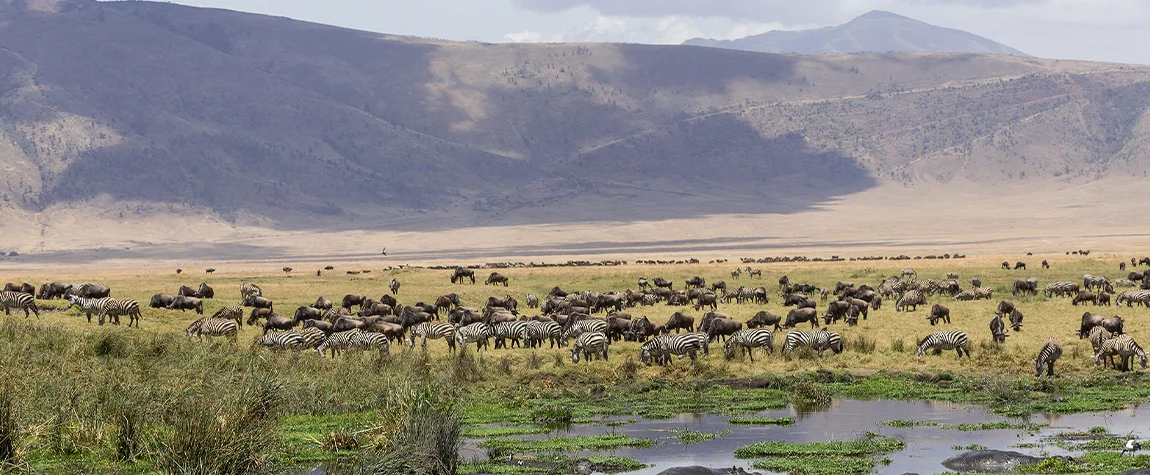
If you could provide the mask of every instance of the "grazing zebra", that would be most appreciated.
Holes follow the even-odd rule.
[[[244,311],[242,306],[226,306],[211,316],[214,318],[234,320],[242,327],[242,320]]]
[[[742,273],[741,269],[736,268],[735,270],[731,271],[730,275],[732,279],[736,279],[735,280],[739,279]]]
[[[587,319],[574,322],[564,334],[564,340],[578,337],[581,334],[587,332],[600,332],[606,334],[608,330],[608,326],[606,322],[602,320],[592,319]]]
[[[1083,288],[1086,290],[1091,290],[1095,288],[1104,289],[1111,286],[1111,282],[1105,276],[1096,276],[1089,274],[1085,274],[1083,278]]]
[[[1044,295],[1049,298],[1055,295],[1062,297],[1067,296],[1072,296],[1077,294],[1079,289],[1079,285],[1073,282],[1062,281],[1060,282],[1054,282],[1046,285],[1044,289]]]
[[[457,329],[455,333],[456,344],[462,349],[468,343],[476,342],[477,346],[477,351],[487,348],[488,340],[492,335],[492,330],[490,326],[481,322],[477,322]]]
[[[512,347],[520,346],[520,340],[526,337],[526,329],[528,325],[528,321],[511,321],[509,322],[502,322],[495,324],[492,328],[495,349],[499,349],[500,347],[507,348],[506,340],[511,340]]]
[[[399,281],[398,280],[393,278],[389,283],[389,288],[392,294],[395,295],[397,294],[399,289],[401,285]]]
[[[772,340],[773,334],[770,329],[762,328],[756,328],[737,331],[726,341],[724,348],[724,353],[727,358],[731,358],[733,349],[738,347],[740,355],[744,349],[752,363],[753,361],[753,348],[763,348],[768,355],[773,354],[773,344]]]
[[[577,364],[580,358],[578,354],[582,353],[587,362],[591,362],[596,354],[601,355],[604,360],[608,360],[608,348],[610,340],[604,333],[596,332],[585,332],[577,338],[573,347],[571,356],[573,363]]]
[[[251,296],[262,296],[262,289],[258,285],[244,281],[245,282],[241,282],[241,301]]]
[[[187,336],[197,335],[201,341],[205,335],[210,337],[221,336],[226,336],[234,342],[236,341],[238,332],[238,326],[235,321],[222,319],[216,319],[208,317],[204,317],[195,321],[187,328],[186,332]]]
[[[973,290],[964,290],[955,295],[952,299],[956,301],[965,301],[976,300],[977,297]]]
[[[917,279],[917,272],[913,269],[902,269],[900,273],[900,277],[904,277],[909,276],[913,279]]]
[[[10,308],[20,308],[25,312],[26,318],[28,318],[30,309],[39,319],[39,311],[33,296],[26,293],[14,291],[2,291],[0,294],[0,304],[4,309],[6,315],[10,315]]]
[[[141,313],[138,302],[133,299],[119,299],[109,298],[110,300],[104,307],[102,312],[98,318],[98,324],[103,326],[106,316],[114,320],[115,324],[118,325],[120,316],[128,316],[129,320],[128,327],[132,327],[133,321],[138,329]]]
[[[390,343],[387,336],[382,333],[365,332],[357,328],[341,332],[334,333],[315,349],[321,358],[326,356],[326,351],[331,349],[333,359],[341,351],[377,349],[383,354],[388,354]]]
[[[998,313],[990,322],[989,327],[992,334],[992,338],[995,343],[1004,343],[1007,336],[1004,323],[1002,319],[1002,314]]]
[[[1128,307],[1133,307],[1135,303],[1145,306],[1150,306],[1150,291],[1142,290],[1131,290],[1120,293],[1115,301],[1115,306],[1121,306],[1124,301]]]
[[[1063,352],[1062,348],[1057,342],[1055,337],[1051,336],[1040,350],[1036,359],[1036,377],[1040,377],[1044,366],[1046,366],[1048,376],[1054,376],[1054,369],[1055,363],[1061,356]]]
[[[1139,362],[1143,369],[1147,368],[1148,362],[1147,354],[1130,336],[1124,334],[1112,339],[1106,340],[1094,358],[1095,366],[1102,366],[1102,357],[1121,356],[1121,371],[1129,371],[1131,359],[1135,356],[1139,356]]]
[[[325,341],[327,337],[323,330],[315,327],[309,327],[299,330],[298,332],[303,339],[302,349],[307,349],[316,348]]]
[[[551,349],[560,346],[565,346],[565,342],[561,326],[557,323],[553,321],[528,321],[526,341],[528,346],[533,348],[540,347],[545,340],[549,340]]]
[[[898,312],[907,309],[907,307],[912,307],[907,311],[912,311],[916,310],[918,305],[925,305],[927,302],[925,297],[917,290],[911,290],[906,292],[897,302],[895,306],[895,311]]]
[[[435,339],[444,339],[448,346],[451,352],[455,352],[455,326],[446,322],[422,322],[413,327],[409,335],[410,343],[410,347],[414,348],[416,337],[422,337],[422,347],[426,348],[428,338]]]
[[[1100,325],[1091,328],[1088,334],[1088,337],[1092,347],[1092,350],[1096,353],[1100,350],[1104,342],[1112,338],[1112,334]]]
[[[305,343],[305,338],[299,333],[295,331],[287,331],[285,332],[270,332],[266,333],[256,340],[257,345],[266,347],[273,350],[280,351],[290,349],[298,353],[303,347]]]
[[[528,308],[538,308],[540,305],[540,301],[539,297],[533,294],[527,294],[526,299],[525,298]]]
[[[992,299],[993,289],[989,287],[977,287],[971,290],[973,291],[976,300],[981,299]]]
[[[88,324],[91,320],[93,314],[102,315],[104,311],[104,307],[108,305],[113,298],[107,297],[96,299],[91,299],[74,295],[67,296],[69,304],[64,310],[65,311],[76,305],[87,317]]]
[[[708,353],[709,341],[707,335],[700,333],[683,333],[685,334],[668,335],[656,337],[643,344],[640,351],[640,360],[645,364],[657,363],[661,365],[667,365],[671,363],[670,355],[677,355],[680,359],[685,355],[695,360],[698,352]]]
[[[818,353],[819,358],[822,358],[824,350],[831,349],[836,354],[841,353],[844,349],[842,337],[838,333],[829,331],[824,328],[816,331],[800,331],[796,330],[788,333],[784,348],[784,354],[788,355],[796,348],[802,346],[807,346]]]
[[[938,332],[925,337],[918,345],[917,356],[924,356],[929,348],[938,352],[949,349],[956,349],[961,360],[964,351],[968,358],[971,356],[969,348],[969,342],[966,333],[962,331],[948,331],[944,332]]]

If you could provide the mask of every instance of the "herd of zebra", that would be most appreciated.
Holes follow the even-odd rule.
[[[945,280],[920,279],[914,269],[905,269],[874,286],[844,282],[825,288],[780,277],[777,295],[789,310],[784,317],[765,310],[743,323],[717,310],[719,304],[766,304],[773,298],[764,286],[729,288],[722,279],[709,284],[699,275],[686,280],[678,291],[669,279],[640,277],[637,290],[603,292],[568,292],[556,286],[544,297],[526,295],[527,308],[539,309],[541,316],[520,314],[517,300],[513,296],[490,297],[480,309],[466,307],[456,293],[445,294],[429,304],[400,305],[395,298],[401,284],[392,278],[387,292],[378,300],[358,295],[346,294],[339,305],[321,296],[311,305],[299,307],[292,318],[279,315],[258,285],[246,281],[240,284],[240,305],[226,306],[209,317],[198,318],[185,329],[188,336],[238,338],[247,306],[252,309],[246,323],[255,326],[263,319],[263,332],[253,343],[278,350],[314,349],[321,356],[352,350],[377,350],[385,354],[394,342],[414,347],[417,341],[443,340],[451,352],[473,343],[477,351],[505,348],[570,348],[573,363],[609,357],[610,345],[621,340],[639,342],[639,360],[646,364],[670,365],[673,358],[709,356],[711,345],[722,342],[725,357],[745,354],[753,362],[755,348],[773,356],[775,333],[788,328],[781,354],[786,355],[806,347],[821,358],[827,349],[837,354],[844,351],[844,337],[829,328],[841,320],[851,327],[881,308],[884,298],[895,301],[895,312],[914,312],[932,296],[946,296],[955,301],[993,299],[994,289],[970,278],[971,288],[963,289],[957,274],[947,273]],[[36,299],[63,298],[87,317],[118,324],[121,316],[129,317],[128,325],[139,327],[140,309],[136,300],[111,298],[111,290],[102,284],[45,283],[35,296],[31,284],[7,284],[0,296],[6,315],[13,308],[39,316]],[[1150,306],[1150,273],[1133,272],[1113,282],[1103,276],[1085,275],[1081,286],[1074,282],[1053,282],[1042,288],[1046,297],[1072,297],[1072,304]],[[1134,357],[1146,368],[1146,354],[1129,334],[1124,334],[1122,318],[1084,313],[1078,335],[1091,341],[1096,366],[1109,361],[1112,367],[1129,370]],[[154,308],[203,311],[203,299],[212,299],[216,292],[204,282],[199,288],[181,287],[176,295],[155,294],[149,305]],[[918,342],[917,355],[955,349],[959,358],[971,356],[968,333],[957,330],[932,333]],[[1024,315],[1011,301],[1002,300],[989,324],[992,341],[1002,344],[1007,336],[1006,325],[1020,332]],[[695,317],[676,311],[664,324],[631,315],[624,310],[660,304],[708,309],[696,326]],[[1041,348],[1035,361],[1036,375],[1053,374],[1053,367],[1063,350],[1053,336]],[[1038,279],[1014,280],[1011,295],[1038,295]],[[931,325],[950,323],[949,309],[935,302],[926,317]],[[450,277],[454,284],[475,278],[470,269],[458,268]],[[761,278],[761,271],[748,268],[731,271],[732,280],[748,275]],[[493,271],[486,283],[507,286],[509,278]],[[1139,287],[1113,297],[1115,287]],[[818,308],[820,299],[827,306],[820,323]],[[795,328],[799,323],[810,323],[810,331]]]

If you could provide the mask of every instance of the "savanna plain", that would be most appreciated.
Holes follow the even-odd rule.
[[[332,473],[573,473],[582,462],[603,473],[644,468],[644,461],[608,456],[580,456],[581,450],[649,446],[653,440],[620,435],[529,438],[568,424],[626,425],[628,418],[659,420],[686,413],[721,415],[743,423],[788,424],[755,417],[763,411],[791,407],[815,410],[836,398],[945,401],[985,406],[998,415],[1021,418],[1040,413],[1066,414],[1118,410],[1150,400],[1150,382],[1137,364],[1130,373],[1095,367],[1090,343],[1076,336],[1083,311],[1124,317],[1126,332],[1139,342],[1150,341],[1148,308],[1073,306],[1070,298],[1043,296],[1042,287],[1057,280],[1081,283],[1084,273],[1124,279],[1117,265],[1134,255],[1093,253],[1088,256],[1054,254],[989,256],[939,260],[741,263],[736,258],[722,263],[492,269],[510,278],[508,287],[483,285],[488,269],[476,269],[477,284],[451,284],[451,270],[373,268],[371,273],[346,274],[367,267],[341,264],[317,277],[316,263],[258,268],[174,269],[4,271],[4,282],[100,282],[112,288],[112,297],[138,299],[143,310],[139,329],[91,323],[62,300],[39,300],[39,319],[15,310],[0,323],[0,458],[10,470],[52,473],[275,473],[319,466]],[[473,344],[451,353],[443,340],[392,343],[386,354],[372,351],[321,357],[313,350],[276,352],[254,345],[263,328],[244,324],[236,341],[185,335],[196,313],[146,308],[151,296],[206,282],[215,289],[215,297],[204,301],[205,316],[240,301],[241,282],[256,283],[284,317],[324,296],[338,303],[345,294],[383,296],[393,278],[402,284],[395,298],[405,306],[457,292],[464,306],[481,308],[489,296],[515,296],[523,316],[539,312],[524,305],[528,293],[544,298],[551,290],[606,292],[636,289],[639,277],[669,279],[677,290],[691,277],[726,281],[728,288],[765,286],[770,303],[720,303],[718,310],[743,323],[763,309],[785,316],[777,278],[831,288],[839,281],[873,285],[910,267],[923,279],[941,280],[954,272],[965,290],[974,276],[995,290],[993,299],[960,302],[936,293],[914,311],[896,312],[893,299],[853,327],[840,322],[828,326],[846,341],[843,353],[781,352],[787,329],[775,332],[773,354],[724,356],[721,341],[696,360],[676,359],[664,367],[640,362],[640,342],[612,341],[607,360],[572,362],[571,347],[477,349]],[[769,441],[732,450],[742,458],[774,458],[755,467],[789,473],[867,473],[883,462],[880,455],[901,449],[899,441],[869,434],[853,439],[799,445]],[[1024,468],[1035,473],[1113,473],[1150,464],[1150,456],[1120,456],[1118,436],[1101,437],[1073,463],[1051,462]],[[970,337],[972,358],[958,359],[953,351],[916,356],[917,342],[932,332],[963,329]],[[1010,331],[1004,344],[993,343],[988,325],[1000,300],[1011,300],[1026,317],[1020,331]],[[1036,353],[1052,335],[1065,349],[1053,377],[1034,377]],[[625,308],[625,313],[663,323],[676,311],[700,318],[706,310],[660,304]],[[950,307],[952,323],[932,327],[925,318],[934,302]],[[1038,278],[1039,295],[1011,296],[1012,282]],[[763,278],[731,277],[732,269],[749,267],[761,270]],[[685,442],[723,435],[685,431],[673,435]],[[1029,270],[1003,270],[1000,262],[1025,261]],[[460,455],[462,445],[481,447],[484,457]],[[827,302],[816,295],[821,325]]]

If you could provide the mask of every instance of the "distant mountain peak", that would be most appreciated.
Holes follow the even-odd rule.
[[[936,26],[888,11],[875,10],[866,13],[842,25],[809,30],[789,31],[774,31],[732,40],[718,40],[699,38],[688,40],[683,44],[768,53],[829,54],[883,52],[932,52],[1002,54],[1027,57],[1025,53],[985,38],[964,31]]]

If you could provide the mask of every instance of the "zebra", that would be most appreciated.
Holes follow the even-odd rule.
[[[1137,287],[1138,284],[1131,280],[1123,278],[1115,280],[1114,285],[1116,287]]]
[[[606,322],[602,320],[592,319],[587,319],[574,322],[563,335],[565,340],[575,338],[581,334],[587,332],[600,332],[606,334],[608,329],[608,326]]]
[[[1139,362],[1143,369],[1147,368],[1148,362],[1147,354],[1130,336],[1124,334],[1112,339],[1105,341],[1095,356],[1094,361],[1096,367],[1101,366],[1103,357],[1120,356],[1122,361],[1121,368],[1122,371],[1129,371],[1131,359],[1135,356],[1139,356]]]
[[[1112,338],[1112,334],[1102,326],[1098,325],[1091,328],[1088,334],[1088,337],[1092,347],[1092,350],[1096,353],[1100,350],[1104,342]]]
[[[737,268],[729,273],[732,279],[738,280],[742,274],[742,270],[738,268]]]
[[[262,296],[262,289],[258,285],[244,281],[241,284],[241,301],[251,296]]]
[[[455,326],[446,322],[422,322],[413,327],[411,332],[409,333],[410,347],[414,349],[416,337],[422,337],[422,347],[426,348],[428,338],[435,339],[444,339],[448,346],[451,352],[455,352]]]
[[[39,310],[32,295],[26,293],[14,291],[2,291],[0,294],[0,304],[4,309],[6,315],[10,315],[10,308],[17,308],[22,309],[25,313],[26,318],[28,318],[30,309],[39,319]]]
[[[640,353],[640,360],[645,364],[659,363],[661,365],[667,365],[671,363],[670,355],[675,355],[681,358],[686,355],[695,361],[698,352],[708,353],[709,341],[707,335],[700,333],[683,333],[685,334],[667,335],[653,338],[641,346]]]
[[[925,297],[917,290],[911,290],[906,292],[897,302],[895,306],[895,310],[896,312],[904,310],[908,307],[912,307],[912,309],[907,311],[912,311],[916,310],[918,305],[925,305],[927,302]]]
[[[553,321],[529,321],[526,331],[526,342],[531,348],[540,347],[545,340],[549,340],[551,349],[560,346],[565,346],[565,341],[562,336],[563,332],[561,326],[557,323]]]
[[[478,351],[487,347],[488,340],[492,335],[492,330],[490,326],[482,322],[478,322],[456,329],[455,334],[456,344],[462,349],[467,343],[476,342]]]
[[[748,276],[748,278],[753,278],[757,276],[757,277],[761,279],[762,277],[762,270],[760,269],[749,269],[751,270],[747,270]]]
[[[119,316],[127,316],[129,319],[128,327],[132,327],[133,321],[138,329],[141,312],[137,301],[133,299],[119,299],[109,298],[110,302],[103,307],[103,311],[98,318],[98,324],[103,325],[106,316],[114,320],[115,324],[119,325]]]
[[[1150,291],[1142,290],[1131,290],[1120,293],[1115,301],[1115,306],[1121,306],[1125,300],[1127,307],[1133,307],[1135,303],[1145,306],[1150,306]]]
[[[91,299],[70,294],[67,298],[69,305],[63,310],[66,311],[74,306],[78,307],[87,317],[88,323],[91,323],[92,314],[101,315],[104,313],[104,309],[112,300],[111,296],[97,299]]]
[[[1057,342],[1055,337],[1051,336],[1040,350],[1036,359],[1036,377],[1040,377],[1044,366],[1046,366],[1048,376],[1054,376],[1054,369],[1055,363],[1061,356],[1063,352],[1062,348]]]
[[[1007,336],[1004,323],[1002,319],[1002,313],[997,313],[990,323],[989,327],[992,334],[992,338],[995,343],[1004,343]]]
[[[955,295],[951,300],[958,301],[965,301],[976,300],[976,294],[971,290],[964,290]]]
[[[900,272],[900,278],[903,277],[909,276],[913,279],[917,279],[917,272],[913,269],[908,269],[910,268],[906,269],[902,269]]]
[[[1089,274],[1085,274],[1083,277],[1083,288],[1086,290],[1091,290],[1095,288],[1105,289],[1112,286],[1111,282],[1105,276],[1096,276]]]
[[[303,339],[302,349],[307,349],[316,348],[326,340],[327,336],[321,329],[314,327],[300,329],[298,332]]]
[[[500,347],[507,348],[506,340],[511,340],[511,347],[520,346],[520,340],[526,337],[525,331],[528,325],[526,321],[511,321],[509,322],[501,322],[492,326],[492,330],[495,349],[499,349]]]
[[[797,330],[789,332],[786,338],[784,349],[784,354],[788,355],[796,348],[802,346],[807,346],[818,353],[819,358],[822,358],[824,351],[830,349],[836,354],[840,353],[844,350],[843,341],[841,335],[835,332],[828,331],[824,328],[816,331],[801,331]]]
[[[1055,295],[1062,297],[1065,296],[1072,296],[1078,294],[1079,286],[1075,282],[1061,281],[1059,282],[1054,282],[1046,285],[1044,289],[1044,295],[1049,298]]]
[[[579,335],[572,349],[571,359],[575,365],[579,362],[579,354],[582,353],[587,362],[591,362],[596,354],[601,355],[605,362],[608,360],[608,348],[610,340],[604,333],[598,332],[586,332]]]
[[[397,295],[399,289],[401,285],[399,281],[398,280],[393,278],[389,283],[389,288],[391,292],[393,295]]]
[[[226,306],[212,315],[212,318],[216,318],[234,320],[242,327],[242,320],[244,311],[242,306]]]
[[[725,357],[731,358],[732,349],[738,346],[740,354],[745,349],[750,361],[753,362],[753,348],[763,348],[768,355],[773,354],[773,344],[772,340],[773,334],[770,329],[762,328],[738,330],[726,341],[724,348]]]
[[[390,344],[387,336],[382,333],[366,332],[357,328],[341,332],[334,333],[315,348],[321,358],[326,357],[326,351],[331,349],[333,358],[341,351],[379,349],[382,355],[388,353]]]
[[[266,333],[256,340],[255,344],[269,348],[273,350],[285,350],[289,348],[298,353],[303,347],[305,343],[305,338],[299,333],[295,331],[288,331],[286,332],[272,332]]]
[[[234,342],[236,341],[238,332],[238,325],[233,320],[217,319],[207,317],[203,317],[193,322],[186,330],[186,335],[190,337],[194,334],[198,336],[201,341],[205,335],[210,337],[219,336],[225,336]]]
[[[992,299],[993,289],[990,287],[977,287],[971,290],[975,296],[975,300],[982,299]]]
[[[956,349],[961,360],[964,351],[968,358],[970,358],[969,341],[966,333],[962,331],[948,331],[944,332],[939,332],[929,335],[919,342],[918,347],[917,356],[925,356],[927,349],[932,349],[938,352],[948,349]]]

